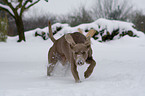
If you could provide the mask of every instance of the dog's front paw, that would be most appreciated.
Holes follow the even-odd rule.
[[[84,73],[84,77],[87,78],[91,75],[92,72],[87,71]]]
[[[75,83],[81,83],[81,81],[80,80],[76,80]]]

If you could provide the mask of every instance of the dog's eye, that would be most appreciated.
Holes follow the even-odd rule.
[[[85,54],[85,52],[80,52],[83,54]]]
[[[75,54],[78,54],[78,52],[75,52]]]

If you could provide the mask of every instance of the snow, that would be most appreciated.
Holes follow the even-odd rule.
[[[42,40],[41,38],[34,37],[35,31],[33,30],[25,33],[27,42],[16,43],[18,37],[8,37],[7,43],[0,42],[0,96],[144,96],[145,94],[144,89],[145,91],[145,58],[144,60],[145,54],[145,35],[141,33],[139,38],[135,37],[124,36],[122,38],[111,41],[101,43],[91,38],[93,53],[93,57],[97,63],[97,65],[94,70],[92,75],[87,79],[83,79],[84,72],[88,66],[87,63],[83,66],[78,67],[79,74],[82,82],[80,83],[75,83],[74,79],[70,71],[70,66],[62,67],[59,63],[54,72],[54,76],[50,77],[46,77],[46,70],[48,62],[47,58],[49,48],[53,45],[50,39],[46,40]],[[64,33],[60,32],[60,34],[57,34],[53,37],[58,38]],[[88,24],[80,25],[80,26],[84,27]],[[73,27],[75,31],[78,28]],[[69,32],[67,29],[65,32]]]
[[[9,4],[10,2],[15,9],[19,4],[19,2],[15,1],[11,2],[13,1],[9,1]]]

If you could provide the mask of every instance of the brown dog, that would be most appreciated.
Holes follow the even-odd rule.
[[[75,81],[76,82],[80,82],[80,81],[77,70],[77,65],[83,65],[86,61],[86,63],[90,64],[87,70],[85,71],[84,76],[86,78],[88,78],[91,74],[92,73],[94,68],[96,64],[96,63],[92,57],[92,51],[91,47],[90,36],[88,37],[86,37],[82,34],[78,32],[72,33],[67,34],[62,36],[62,37],[57,40],[56,41],[52,34],[51,25],[49,21],[49,36],[53,42],[54,43],[52,47],[50,49],[48,55],[49,67],[47,67],[47,75],[50,76],[53,69],[58,61],[59,61],[63,64],[61,65],[65,65],[67,61],[68,62],[71,63],[71,71],[74,77]]]

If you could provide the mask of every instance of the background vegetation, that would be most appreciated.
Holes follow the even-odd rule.
[[[141,31],[145,33],[145,15],[139,10],[133,10],[133,5],[132,5],[126,0],[121,1],[123,2],[118,2],[121,0],[96,0],[96,2],[92,8],[88,9],[85,8],[85,6],[81,6],[78,8],[74,9],[74,11],[68,14],[59,16],[55,16],[50,13],[50,15],[48,16],[42,16],[38,18],[34,18],[24,19],[23,17],[24,29],[26,31],[30,30],[40,27],[38,28],[43,28],[47,26],[48,25],[48,21],[49,19],[52,23],[53,24],[57,22],[62,23],[68,23],[71,27],[76,26],[83,23],[89,23],[94,21],[100,18],[104,18],[114,20],[119,20],[129,22],[131,22],[135,24],[136,29]],[[11,17],[8,15],[7,14],[8,19],[8,23],[9,27],[7,34],[10,36],[13,36],[18,35],[17,29],[15,24],[15,20]],[[3,11],[0,10],[0,14],[3,14]]]
[[[0,42],[6,42],[7,36],[8,22],[7,15],[4,16],[6,17],[0,16]]]

